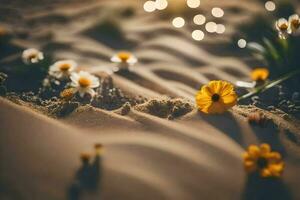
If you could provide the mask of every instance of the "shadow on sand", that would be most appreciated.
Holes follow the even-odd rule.
[[[247,180],[243,194],[241,199],[246,200],[291,200],[292,196],[283,181],[279,178],[262,178],[256,173],[248,175]],[[209,115],[203,114],[199,112],[200,117],[233,139],[238,143],[243,146],[243,138],[242,131],[236,120],[233,115],[229,111],[221,115]],[[277,151],[279,151],[283,155],[287,154],[279,138],[278,129],[274,124],[268,124],[268,126],[264,128],[258,127],[252,127],[253,131],[256,135],[259,141],[268,143]]]
[[[233,139],[239,144],[243,145],[243,140],[242,133],[240,127],[237,122],[233,115],[229,112],[219,115],[209,115],[198,112],[201,118],[227,135]]]
[[[257,174],[252,174],[248,176],[248,177],[245,189],[243,195],[242,199],[245,200],[292,200],[292,196],[283,182],[280,178],[262,178]]]

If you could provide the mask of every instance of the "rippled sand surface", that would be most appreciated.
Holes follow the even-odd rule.
[[[178,119],[168,120],[133,110],[126,117],[113,112],[89,107],[84,107],[62,120],[51,119],[28,108],[0,99],[0,106],[0,199],[27,200],[86,199],[99,199],[111,200],[124,199],[137,200],[146,199],[153,200],[170,199],[174,200],[217,199],[227,200],[244,199],[300,199],[300,152],[297,127],[288,126],[292,132],[277,129],[272,123],[265,128],[251,127],[240,113],[244,111],[237,107],[231,112],[218,116],[209,116],[201,114],[195,109],[190,113]],[[113,67],[109,59],[118,49],[131,49],[140,60],[134,70],[134,76],[113,75],[113,80],[126,94],[139,95],[149,98],[160,98],[164,95],[183,98],[194,103],[194,93],[204,84],[213,79],[221,79],[233,82],[237,80],[247,80],[251,65],[256,62],[240,51],[227,45],[239,22],[246,22],[256,13],[263,12],[263,4],[252,0],[202,1],[200,12],[208,16],[212,7],[219,6],[225,10],[225,15],[221,20],[226,26],[226,32],[222,35],[207,34],[202,42],[196,42],[191,37],[191,28],[173,29],[170,22],[173,15],[144,13],[141,1],[104,0],[88,1],[53,1],[33,2],[31,6],[24,2],[4,1],[0,8],[6,15],[0,14],[4,24],[14,25],[20,32],[31,35],[26,40],[20,38],[12,41],[17,47],[38,47],[56,59],[67,58],[76,60],[84,69],[96,74],[104,67]],[[249,144],[258,144],[264,142],[270,143],[274,149],[282,152],[286,163],[285,171],[281,180],[263,181],[249,178],[244,171],[241,155]],[[102,143],[105,147],[102,158],[95,158],[89,169],[80,162],[79,153],[93,151],[93,145],[98,142]],[[92,183],[87,183],[84,177],[85,171],[93,171]],[[124,9],[127,5],[134,12],[134,16],[126,16]],[[5,58],[3,62],[9,63],[16,54]],[[114,30],[120,30],[119,34]]]

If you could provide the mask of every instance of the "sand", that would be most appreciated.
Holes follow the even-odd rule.
[[[185,115],[169,120],[161,116],[157,117],[147,110],[132,106],[125,115],[118,109],[110,111],[92,107],[88,105],[80,107],[64,118],[54,119],[21,102],[19,106],[1,97],[0,102],[0,149],[0,199],[52,200],[57,199],[103,199],[107,200],[124,199],[170,199],[174,200],[215,199],[300,199],[300,170],[300,128],[294,120],[266,112],[265,115],[272,120],[263,127],[249,125],[246,115],[257,110],[252,107],[236,107],[224,115],[210,116],[199,113],[195,107]],[[19,7],[19,22],[5,16],[3,22],[9,26],[21,24],[18,34],[29,31],[30,37],[25,39],[19,38],[10,42],[19,47],[37,47],[57,59],[65,58],[74,59],[86,70],[98,75],[100,67],[113,67],[108,58],[119,49],[131,49],[140,60],[134,69],[134,73],[125,75],[121,73],[112,75],[114,83],[127,95],[132,97],[139,95],[148,99],[163,100],[165,96],[182,99],[192,105],[194,104],[194,94],[202,85],[213,79],[221,79],[233,82],[237,80],[248,80],[248,74],[255,61],[247,54],[233,49],[229,54],[226,44],[235,30],[237,24],[250,18],[254,13],[263,11],[263,4],[253,1],[226,0],[221,6],[226,12],[223,22],[227,27],[226,33],[221,36],[213,35],[206,35],[206,39],[200,43],[193,41],[190,35],[192,28],[174,30],[168,21],[162,20],[156,15],[143,12],[141,1],[100,0],[96,1],[78,1],[54,2],[48,7],[37,2],[33,7],[17,4],[9,4],[0,8]],[[286,165],[282,180],[264,181],[247,175],[244,170],[241,155],[249,144],[258,144],[264,142],[270,143],[273,148],[283,154]],[[101,143],[105,146],[101,158],[95,157],[92,166],[82,165],[79,156],[81,152],[93,152],[94,143]],[[110,11],[121,11],[125,2],[134,9],[136,15],[129,17],[119,16]],[[124,36],[103,33],[103,26],[112,22],[116,23],[111,29],[120,31]],[[1,65],[13,63],[15,58],[21,55],[17,53],[0,61]],[[202,8],[210,8],[219,4],[218,2],[202,0]],[[92,180],[86,182],[85,173],[93,171]],[[208,15],[209,9],[202,9],[203,13]]]

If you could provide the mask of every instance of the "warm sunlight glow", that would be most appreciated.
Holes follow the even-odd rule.
[[[213,16],[219,18],[223,17],[224,15],[224,11],[220,8],[216,7],[211,10],[213,11],[211,11]]]
[[[217,24],[217,26],[216,33],[221,34],[223,34],[224,33],[226,29],[224,25],[222,24]]]
[[[239,39],[237,44],[239,44],[237,45],[241,48],[245,48],[247,45],[247,43],[245,39]]]
[[[212,33],[216,32],[217,28],[217,24],[214,22],[208,22],[205,26],[206,31],[210,33]]]
[[[145,5],[143,6],[145,11],[147,12],[151,12],[155,11],[156,7],[156,3],[153,1],[147,1],[143,4]]]
[[[265,3],[265,7],[267,11],[271,11],[270,12],[275,10],[276,8],[276,6],[274,2],[272,1],[268,1]]]
[[[183,27],[185,23],[185,20],[181,17],[177,17],[173,19],[172,23],[174,27],[179,28]]]
[[[206,21],[206,19],[204,15],[198,14],[199,15],[195,15],[193,19],[193,22],[197,25],[203,25]]]
[[[155,5],[156,9],[161,10],[162,10],[166,9],[168,5],[168,1],[166,0],[156,0]]]
[[[188,7],[192,8],[196,8],[200,6],[200,0],[187,0],[187,3]]]
[[[195,40],[200,41],[204,39],[204,35],[203,31],[199,30],[194,30],[192,33],[192,38]]]

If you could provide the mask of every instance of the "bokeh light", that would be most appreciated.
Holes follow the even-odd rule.
[[[199,15],[195,15],[193,19],[193,22],[197,25],[203,25],[206,21],[206,19],[204,15],[198,14]]]
[[[212,33],[216,32],[217,28],[217,24],[214,22],[208,22],[205,26],[206,31],[210,33]]]
[[[239,44],[237,45],[241,48],[245,48],[247,45],[247,41],[244,39],[239,39],[237,44]]]
[[[168,1],[166,0],[156,0],[155,3],[155,5],[156,9],[161,10],[162,10],[166,9],[168,5]]]
[[[226,28],[223,24],[217,24],[216,33],[221,34],[223,34],[225,32]]]
[[[181,17],[177,17],[173,19],[172,23],[174,27],[179,28],[183,27],[185,24],[185,20]]]
[[[275,10],[276,8],[276,4],[272,1],[267,1],[265,4],[265,8],[267,11],[271,11],[270,12]]]
[[[194,9],[199,7],[201,4],[201,0],[147,0],[144,4],[144,10],[147,12],[153,12],[157,10],[163,10],[168,8],[169,12],[172,8],[172,6],[176,6],[177,7],[180,5],[184,7],[186,8],[184,9],[190,8]],[[225,33],[226,29],[225,25],[223,24],[218,24],[215,22],[211,21],[207,21],[206,17],[203,13],[195,14],[192,19],[192,22],[196,25],[203,25],[204,27],[204,31],[201,27],[201,30],[193,30],[191,34],[192,38],[197,41],[200,41],[204,39],[205,35],[205,30],[208,33],[214,33],[221,34]],[[190,18],[188,19],[183,18],[185,17],[179,16],[183,14],[182,12],[176,12],[172,13],[173,17],[173,19],[171,19],[172,26],[176,28],[183,28],[186,24],[187,23],[191,23],[185,20],[190,20]],[[223,17],[225,13],[223,9],[219,7],[213,7],[211,10],[211,15],[212,13],[213,17],[219,18]]]
[[[203,40],[205,35],[203,31],[199,30],[194,30],[192,33],[192,38],[195,40],[199,41]]]
[[[223,9],[216,7],[211,10],[213,11],[211,11],[213,16],[219,18],[223,17],[224,16],[224,12]]]
[[[147,12],[151,12],[155,11],[156,7],[156,2],[152,1],[147,1],[143,4],[145,5],[143,6],[145,11]]]
[[[201,2],[199,1],[201,0],[187,0],[187,3],[188,7],[192,8],[196,8],[199,7]]]

